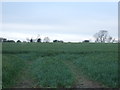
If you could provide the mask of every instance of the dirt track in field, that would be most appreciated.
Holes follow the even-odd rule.
[[[91,80],[86,76],[84,76],[80,73],[77,72],[80,72],[73,63],[67,61],[63,61],[64,65],[65,63],[69,69],[70,67],[70,69],[72,73],[75,77],[76,80],[73,86],[71,87],[76,88],[105,88],[105,86],[95,81]],[[33,61],[25,62],[27,63],[27,67],[26,65],[24,69],[23,67],[23,69],[20,73],[18,77],[20,78],[18,79],[16,85],[12,87],[17,88],[39,88],[41,87],[37,85],[37,82],[32,79],[30,75],[29,70],[28,70],[30,65],[31,65]]]
[[[20,78],[18,79],[16,84],[12,87],[16,88],[35,88],[35,86],[37,86],[35,81],[32,79],[30,75],[31,75],[29,72],[29,67],[32,63],[34,61],[27,61],[26,64],[27,62],[27,67],[26,65],[20,73],[18,77]]]
[[[63,62],[70,68],[71,72],[77,77],[75,77],[76,81],[74,85],[72,86],[75,88],[105,88],[105,86],[95,81],[88,79],[88,77],[87,76],[83,76],[81,73],[77,73],[81,71],[77,70],[79,69],[75,67],[77,66],[73,65],[73,63],[69,62]]]

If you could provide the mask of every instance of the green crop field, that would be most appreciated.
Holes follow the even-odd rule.
[[[104,85],[104,87],[118,87],[118,44],[114,43],[3,43],[2,48],[2,86],[3,88],[16,87],[31,87],[35,88],[42,87],[48,87],[52,88],[57,87],[69,87],[67,88],[75,87],[81,83],[85,81],[83,80],[82,80],[78,77],[85,77],[93,82],[99,83],[101,86]],[[86,86],[82,85],[79,87],[84,87]],[[86,83],[88,83],[87,80]]]

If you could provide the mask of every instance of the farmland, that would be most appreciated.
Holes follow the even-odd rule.
[[[16,87],[33,87],[31,88],[48,87],[52,88],[61,87],[65,87],[69,88],[73,87],[90,88],[94,86],[103,87],[118,87],[118,44],[114,43],[3,43],[2,48],[2,84],[3,88]]]

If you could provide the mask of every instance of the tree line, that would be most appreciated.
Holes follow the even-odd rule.
[[[26,41],[23,41],[24,42],[31,42],[29,43],[36,42],[41,43],[42,41],[42,39],[41,38],[33,39],[34,38],[28,39],[27,37]],[[15,41],[14,40],[8,40],[5,38],[0,38],[0,42],[14,42],[15,44]],[[50,38],[49,37],[45,37],[43,40],[43,42],[48,43],[50,42]],[[53,42],[59,42],[63,43],[63,40],[53,40]],[[19,43],[23,42],[21,40],[17,40],[16,42]]]
[[[100,30],[100,31],[94,34],[93,36],[95,39],[95,43],[111,43],[118,42],[119,44],[120,41],[118,40],[119,41],[114,40],[116,39],[109,35],[109,34],[107,30]],[[42,38],[41,40],[40,35],[38,35],[36,39],[30,38],[31,39],[27,38],[25,39],[28,41],[22,41],[24,42],[37,42],[41,43],[42,42]],[[16,42],[13,40],[8,40],[5,38],[0,38],[0,42]],[[50,38],[48,37],[44,37],[43,42],[47,42],[46,43],[50,42]],[[53,40],[53,42],[59,42],[63,43],[63,40]],[[85,41],[81,41],[84,42],[90,42],[90,40],[83,40]],[[18,43],[22,42],[19,40],[17,40]]]

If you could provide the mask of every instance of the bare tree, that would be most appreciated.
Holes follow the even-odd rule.
[[[114,43],[118,41],[114,39],[116,38],[112,39],[112,43]]]
[[[34,42],[34,39],[32,37],[31,39],[27,38],[26,37],[27,42]]]
[[[36,38],[33,38],[29,39],[31,38],[26,38],[27,42],[38,42],[38,39],[40,43],[41,39],[39,33]]]
[[[96,39],[95,42],[99,42],[104,43],[107,41],[108,33],[108,31],[104,30],[100,30],[99,32],[94,35],[95,39]]]
[[[30,39],[28,38],[26,38],[27,42],[30,42]]]
[[[45,37],[43,40],[43,42],[50,42],[50,41],[49,37]]]
[[[32,40],[35,42],[41,42],[41,39],[39,33],[36,38]]]
[[[113,42],[113,38],[110,36],[106,39],[109,39],[107,41],[108,43]]]
[[[95,42],[99,42],[99,40],[98,33],[94,34],[94,36],[95,40],[96,38]]]

